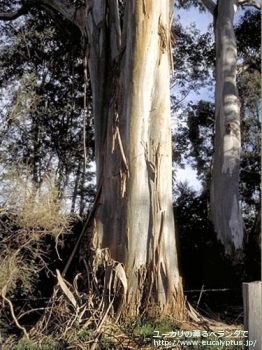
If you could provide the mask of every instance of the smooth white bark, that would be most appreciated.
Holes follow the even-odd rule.
[[[241,212],[239,200],[239,176],[240,154],[241,141],[240,130],[240,106],[236,84],[236,65],[237,55],[236,42],[233,25],[233,21],[238,2],[237,0],[218,0],[217,17],[215,23],[216,51],[216,90],[215,94],[216,112],[216,122],[215,147],[211,186],[211,215],[218,237],[223,243],[227,251],[233,249],[241,249],[243,244],[244,227]]]
[[[177,308],[176,303],[181,295],[181,288],[178,270],[172,204],[171,132],[170,123],[169,78],[169,3],[166,1],[155,3],[153,7],[150,1],[129,1],[127,5],[124,27],[121,39],[112,42],[121,42],[120,59],[115,62],[118,75],[112,87],[112,81],[108,82],[112,97],[109,104],[104,111],[104,116],[107,120],[106,138],[101,140],[99,169],[99,173],[103,180],[102,201],[97,217],[97,247],[109,247],[113,258],[125,264],[128,280],[127,302],[135,315],[142,308],[146,306],[141,303],[149,289],[153,293],[147,297],[157,302],[161,310]],[[98,83],[94,78],[94,86]]]

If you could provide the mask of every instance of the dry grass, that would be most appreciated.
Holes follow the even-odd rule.
[[[14,173],[10,173],[7,179],[4,179],[4,188],[1,199],[4,204],[1,209],[0,216],[0,236],[1,240],[0,257],[0,294],[5,304],[10,305],[6,312],[10,312],[13,319],[17,327],[23,330],[26,336],[26,331],[19,324],[12,304],[10,300],[10,295],[14,295],[18,286],[22,290],[24,295],[29,294],[33,291],[36,279],[42,269],[48,269],[46,246],[46,239],[47,235],[52,237],[58,254],[58,246],[63,244],[63,235],[70,231],[70,222],[68,216],[64,215],[62,206],[58,198],[58,192],[54,185],[54,181],[47,179],[37,188],[32,185],[26,176],[22,177]],[[24,313],[29,310],[23,310]]]

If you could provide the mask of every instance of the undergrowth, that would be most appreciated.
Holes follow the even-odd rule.
[[[163,334],[170,334],[170,332],[178,332],[184,329],[197,329],[197,327],[186,323],[182,325],[170,318],[160,319],[147,318],[127,318],[118,325],[111,323],[106,323],[100,336],[96,338],[93,331],[87,328],[82,328],[72,335],[68,334],[67,339],[50,338],[46,338],[42,345],[37,345],[27,340],[23,339],[16,345],[11,346],[5,345],[3,350],[79,350],[83,349],[88,350],[94,345],[94,341],[90,342],[90,339],[95,339],[96,346],[95,349],[104,350],[115,350],[141,349],[147,350],[151,349],[174,350],[243,350],[245,346],[238,344],[242,339],[231,338],[232,344],[227,343],[216,345],[214,342],[219,340],[215,336],[196,338],[169,337]],[[179,346],[174,340],[186,341],[195,340],[199,341],[198,345],[180,344]],[[220,337],[221,341],[231,340]],[[161,338],[153,337],[158,334],[161,335]],[[67,340],[71,337],[71,342]],[[209,343],[213,340],[213,344]],[[204,341],[207,343],[202,343]]]

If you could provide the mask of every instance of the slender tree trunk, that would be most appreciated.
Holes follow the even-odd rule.
[[[88,31],[90,50],[89,65],[93,95],[95,124],[97,171],[98,183],[101,187],[100,205],[96,215],[96,230],[94,239],[96,248],[108,248],[113,259],[123,264],[128,281],[125,310],[130,315],[137,315],[151,305],[157,306],[162,313],[175,312],[182,315],[184,310],[183,297],[178,269],[172,203],[171,134],[170,121],[169,64],[170,46],[170,1],[160,1],[156,2],[132,0],[126,3],[122,30],[120,26],[119,10],[116,2],[109,2],[107,8],[104,1],[96,1],[89,15],[88,23],[93,22]]]
[[[240,106],[236,84],[236,67],[237,53],[236,42],[233,25],[233,21],[237,6],[238,0],[218,0],[217,10],[214,13],[215,38],[216,42],[216,85],[215,98],[216,110],[215,114],[216,120],[215,147],[211,187],[211,215],[218,237],[225,246],[226,251],[230,252],[232,248],[237,249],[242,249],[243,241],[244,228],[239,201],[239,182],[240,148],[241,144],[240,133]]]

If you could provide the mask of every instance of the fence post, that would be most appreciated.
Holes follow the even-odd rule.
[[[246,349],[261,350],[261,281],[255,281],[257,282],[245,283],[242,284],[243,297],[244,313],[244,330],[248,332],[248,338],[243,338],[248,340],[245,347]]]

